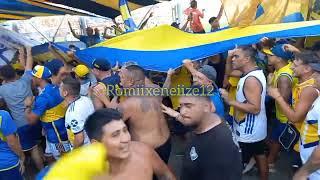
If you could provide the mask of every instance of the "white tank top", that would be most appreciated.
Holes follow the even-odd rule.
[[[258,69],[259,70],[254,70],[248,73],[243,77],[239,80],[237,88],[236,97],[237,102],[246,102],[247,100],[244,93],[244,88],[245,82],[248,77],[255,77],[260,83],[262,87],[261,98],[261,109],[259,113],[255,114],[247,113],[236,110],[234,118],[240,119],[239,123],[235,120],[234,127],[236,137],[239,142],[251,143],[260,141],[265,139],[267,135],[267,120],[265,108],[266,85],[266,79],[264,75],[262,70]]]

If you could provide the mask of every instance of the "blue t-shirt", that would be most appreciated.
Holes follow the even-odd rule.
[[[62,103],[64,99],[60,96],[59,87],[55,85],[49,84],[47,84],[39,96],[36,97],[34,105],[32,112],[39,116],[46,134],[45,133],[47,140],[51,143],[58,143],[62,141],[66,141],[68,140],[67,131],[65,127],[65,120],[64,118],[67,107],[65,107]]]
[[[224,106],[222,98],[219,92],[217,91],[219,90],[214,90],[213,94],[210,98],[214,105],[215,105],[216,111],[215,113],[219,115],[222,118],[224,118]]]
[[[101,40],[99,36],[100,35],[85,36],[81,35],[79,39],[81,42],[85,43],[87,47],[88,47],[92,46],[101,42]]]
[[[11,150],[6,141],[5,137],[13,134],[16,133],[17,129],[17,128],[12,118],[8,112],[3,110],[0,110],[0,157],[0,171],[7,170],[8,170],[17,166],[18,166],[19,162],[19,159],[17,155]]]

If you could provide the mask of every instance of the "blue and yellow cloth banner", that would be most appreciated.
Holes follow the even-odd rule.
[[[306,21],[304,22],[286,23],[278,24],[258,25],[241,28],[237,27],[206,34],[195,34],[187,33],[167,25],[160,26],[146,30],[137,31],[113,38],[86,49],[82,50],[76,52],[76,56],[87,65],[91,66],[92,61],[97,58],[103,58],[108,59],[113,65],[117,60],[120,64],[129,61],[135,61],[145,69],[150,70],[165,72],[170,68],[177,68],[181,66],[184,59],[199,60],[235,48],[236,45],[247,45],[259,42],[262,37],[277,38],[301,37],[306,36],[315,36],[320,34],[320,21]]]
[[[259,5],[255,20],[252,24],[266,24],[281,23],[294,22],[303,21],[307,19],[309,0],[280,0],[282,1],[276,0],[263,0],[261,4]]]
[[[43,16],[62,15],[66,14],[79,15],[87,15],[87,14],[74,10],[67,9],[62,7],[58,7],[42,2],[38,2],[34,0],[1,0],[0,3],[0,19],[5,20],[22,20],[37,16]]]
[[[310,18],[308,19],[313,20],[320,20],[320,0],[312,0],[311,10],[310,14]],[[318,37],[310,37],[306,38],[305,43],[305,47],[307,48],[311,48],[316,42],[320,41],[320,36],[316,36]]]
[[[309,0],[222,0],[226,14],[229,24],[229,26],[234,27],[238,26],[243,27],[251,25],[268,24],[284,23],[291,22],[295,22],[302,21],[306,20],[308,12]]]
[[[129,9],[127,0],[119,0],[119,7],[123,21],[124,21],[126,32],[132,32],[137,30],[138,29],[136,25],[131,16],[130,9]]]
[[[32,47],[37,45],[40,43],[30,40],[22,35],[14,31],[11,31],[5,28],[1,27],[0,28],[0,65],[10,64],[13,60],[15,56],[14,56],[18,49],[22,46],[28,46]]]
[[[320,18],[320,0],[312,0],[312,8],[310,13],[312,21],[313,20],[319,20]]]
[[[58,58],[56,57],[51,53],[49,49],[48,50],[49,44],[47,43],[46,43],[32,47],[32,52],[33,60],[37,62],[44,62],[49,61],[53,59],[54,59]],[[68,59],[67,52],[68,50],[69,52],[69,48],[64,47],[58,44],[59,43],[55,43],[51,45],[54,46],[65,59]]]
[[[42,1],[55,3],[60,4],[71,7],[83,10],[102,16],[112,18],[114,18],[120,15],[119,2],[119,0],[33,0],[36,1]],[[133,10],[146,6],[158,3],[158,1],[154,0],[128,0],[128,5],[131,10]]]
[[[261,2],[263,0],[222,0],[223,5],[224,7],[224,11],[228,21],[229,26],[232,27],[244,27],[249,25],[255,20],[255,16],[257,12],[257,8]]]

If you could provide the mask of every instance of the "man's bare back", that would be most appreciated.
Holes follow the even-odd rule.
[[[161,102],[158,97],[128,97],[124,102],[120,104],[120,108],[122,111],[124,116],[123,119],[128,123],[130,133],[132,137],[132,140],[142,142],[147,144],[154,148],[156,148],[164,144],[168,139],[170,135],[168,125],[161,110]]]

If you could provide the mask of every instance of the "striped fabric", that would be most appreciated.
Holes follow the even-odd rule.
[[[66,14],[77,15],[88,15],[88,13],[78,11],[78,10],[73,9],[73,10],[61,7],[59,7],[49,4],[44,3],[46,2],[38,2],[34,0],[1,0],[0,3],[0,20],[22,20],[37,16],[43,16],[62,15]]]
[[[126,31],[127,32],[132,32],[137,30],[138,29],[136,25],[131,16],[130,9],[129,9],[127,0],[119,0],[119,6],[122,17],[123,20],[125,25]]]
[[[108,59],[113,66],[116,62],[123,63],[129,60],[136,62],[144,68],[148,70],[167,72],[169,68],[177,68],[181,66],[184,59],[198,60],[235,48],[235,45],[247,45],[259,42],[262,37],[277,38],[281,38],[310,36],[319,35],[320,31],[320,21],[306,21],[304,22],[288,23],[250,26],[245,28],[231,28],[217,32],[204,34],[193,34],[184,32],[167,25],[159,26],[151,29],[138,31],[122,35],[83,50],[77,51],[75,55],[89,67],[92,63],[93,59],[100,58]]]
[[[114,18],[119,15],[120,15],[119,6],[119,0],[33,0],[36,1],[43,1],[55,3],[60,4],[79,9],[83,10],[100,15],[105,17]],[[128,5],[130,9],[130,10],[134,10],[140,8],[144,6],[150,5],[158,3],[158,1],[154,0],[128,0]]]

